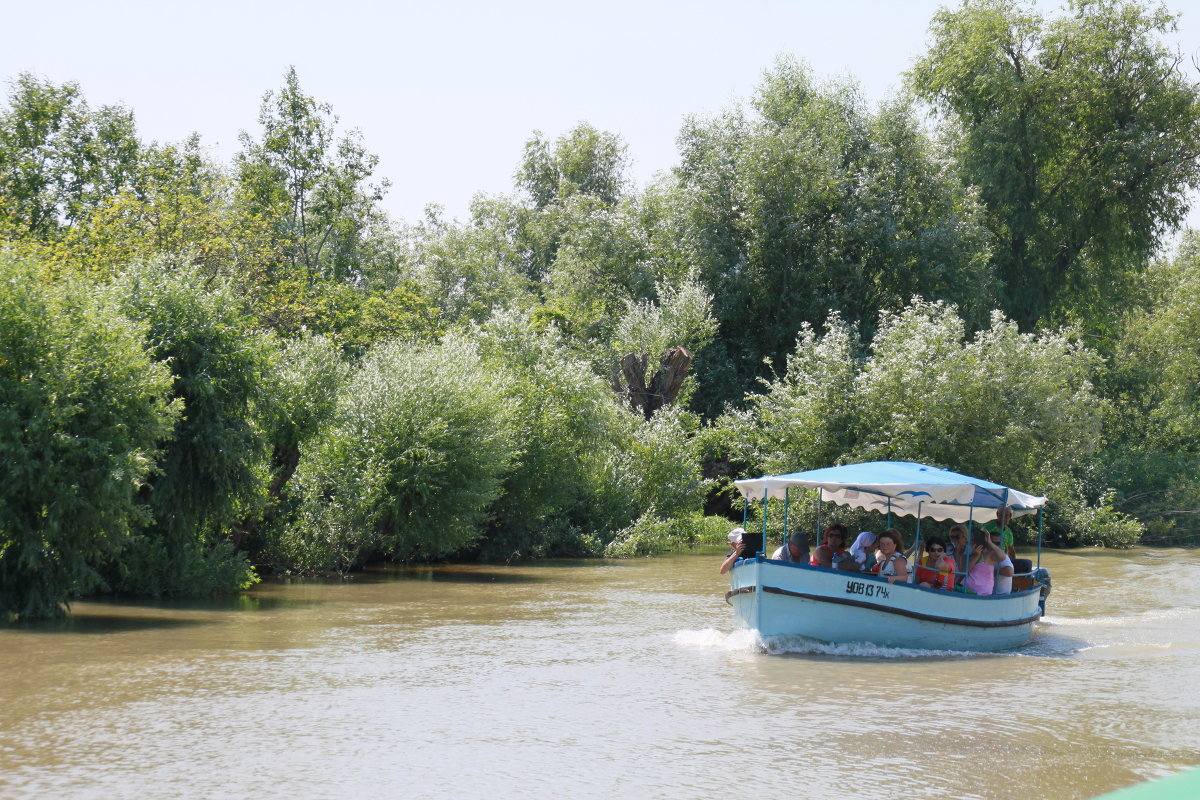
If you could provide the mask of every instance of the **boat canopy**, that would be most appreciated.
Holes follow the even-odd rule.
[[[797,487],[821,490],[821,500],[882,513],[963,522],[971,520],[977,523],[995,520],[997,507],[1008,505],[1014,517],[1033,514],[1046,503],[1047,498],[1030,495],[1002,485],[942,469],[913,462],[878,461],[824,468],[795,473],[735,481],[741,495],[753,501],[768,498],[783,499],[788,488]]]

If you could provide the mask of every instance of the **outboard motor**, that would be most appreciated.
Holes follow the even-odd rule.
[[[1032,571],[1032,577],[1036,584],[1040,586],[1039,608],[1043,617],[1045,613],[1045,603],[1052,589],[1052,582],[1050,573],[1048,569],[1043,567],[1039,567]]]

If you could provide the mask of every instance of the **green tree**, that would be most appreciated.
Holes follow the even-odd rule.
[[[1176,228],[1185,216],[1188,190],[1197,186],[1200,170],[1200,86],[1187,79],[1181,67],[1182,56],[1172,52],[1161,38],[1175,29],[1175,17],[1164,9],[1121,0],[1071,3],[1069,15],[1050,19],[1013,0],[970,0],[959,9],[938,11],[931,26],[933,44],[908,75],[909,86],[947,119],[957,162],[966,180],[979,189],[992,237],[994,266],[1004,288],[1005,310],[1027,330],[1052,311],[1103,329],[1131,281],[1166,233]]]
[[[124,547],[131,532],[147,522],[139,496],[154,472],[159,445],[169,437],[181,409],[170,401],[171,378],[165,364],[152,361],[141,345],[145,328],[123,317],[113,305],[80,281],[44,283],[33,266],[0,255],[0,408],[0,463],[4,463],[4,480],[0,485],[0,616],[49,616],[61,613],[69,600],[103,585],[97,568]]]
[[[538,210],[580,194],[590,196],[606,206],[615,205],[627,184],[626,171],[629,164],[628,148],[617,135],[599,130],[586,122],[582,122],[558,138],[552,147],[540,131],[534,131],[533,137],[526,142],[523,160],[516,174],[517,186],[529,194]]]
[[[627,433],[627,415],[613,401],[611,389],[584,361],[577,359],[555,326],[539,332],[531,326],[528,313],[499,312],[471,333],[483,360],[501,379],[502,393],[514,410],[509,423],[517,452],[504,477],[503,492],[492,505],[492,521],[477,550],[485,557],[507,558],[513,555],[575,555],[595,553],[604,534],[591,502],[603,465]]]
[[[167,444],[146,494],[155,521],[142,535],[135,537],[114,568],[114,586],[124,591],[149,594],[192,593],[233,589],[254,579],[251,571],[229,542],[234,524],[259,512],[264,499],[264,436],[257,420],[264,378],[269,366],[269,351],[262,335],[252,329],[229,282],[211,280],[193,268],[153,264],[131,268],[114,283],[112,291],[125,314],[146,328],[145,343],[155,359],[168,365],[174,377],[172,394],[185,409]]]
[[[473,346],[460,338],[449,338],[438,346],[421,348],[399,342],[382,344],[370,353],[342,391],[332,421],[304,450],[290,489],[299,500],[295,518],[280,539],[280,550],[291,568],[303,570],[347,570],[377,552],[398,560],[444,558],[478,540],[489,517],[488,508],[501,492],[503,479],[517,449],[510,432],[511,407],[496,376],[485,368]]]
[[[295,68],[288,69],[282,90],[265,94],[258,119],[264,132],[257,142],[245,131],[241,135],[242,150],[236,158],[242,201],[251,213],[272,221],[293,265],[303,268],[309,275],[338,279],[355,278],[364,233],[381,212],[377,208],[388,182],[369,183],[379,158],[365,150],[360,132],[352,131],[337,139],[337,120],[330,107],[303,93]]]
[[[56,85],[29,73],[22,73],[12,84],[7,108],[0,112],[0,213],[19,233],[39,239],[51,239],[108,198],[136,184],[142,148],[136,134],[133,112],[120,106],[104,106],[92,111],[75,83]]]
[[[109,280],[130,264],[165,259],[191,264],[207,275],[232,277],[249,292],[260,288],[281,257],[269,226],[233,202],[233,183],[225,170],[205,157],[198,136],[193,135],[179,145],[151,145],[143,151],[138,186],[121,190],[103,200],[53,242],[40,247],[41,258],[58,274],[88,274],[99,280]]]
[[[765,375],[764,357],[782,363],[802,323],[821,324],[832,309],[850,323],[872,325],[880,309],[901,307],[913,293],[956,301],[972,319],[982,323],[992,287],[980,213],[975,202],[925,136],[911,108],[897,101],[869,113],[853,84],[817,85],[803,65],[782,58],[765,76],[749,112],[738,107],[712,120],[689,119],[679,136],[683,159],[675,174],[677,200],[667,206],[683,218],[668,226],[685,263],[695,266],[714,299],[719,331],[713,347],[696,365],[702,387],[695,401],[707,414],[716,415],[726,401],[738,401],[757,378]],[[672,245],[668,242],[650,247],[654,253]]]
[[[1200,322],[1200,233],[1189,232],[1174,255],[1156,260],[1143,278],[1143,300],[1130,308],[1103,384],[1104,393],[1112,399],[1114,409],[1107,426],[1109,445],[1102,458],[1103,475],[1118,491],[1117,506],[1151,522],[1158,539],[1196,532],[1195,515],[1200,504]]]
[[[764,394],[751,397],[750,411],[732,413],[721,423],[748,444],[738,455],[742,461],[769,472],[792,471],[842,462],[877,460],[909,460],[937,465],[1049,496],[1056,504],[1049,518],[1052,533],[1061,543],[1125,545],[1137,540],[1142,526],[1112,509],[1112,496],[1093,479],[1093,460],[1104,444],[1102,425],[1107,408],[1091,383],[1101,370],[1101,358],[1063,332],[1021,333],[1015,323],[995,312],[990,325],[971,336],[953,305],[915,300],[901,311],[884,313],[868,347],[856,341],[852,328],[834,316],[824,337],[803,329],[786,375],[768,383]]]

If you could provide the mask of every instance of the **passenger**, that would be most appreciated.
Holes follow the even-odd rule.
[[[949,540],[946,545],[946,555],[955,562],[955,572],[965,573],[968,559],[967,536],[967,528],[963,525],[955,525],[949,529]]]
[[[847,537],[847,528],[839,523],[834,523],[825,529],[823,543],[814,550],[810,564],[814,566],[837,569],[845,559],[852,558],[849,551],[845,549],[845,541]]]
[[[994,594],[1009,594],[1012,590],[1013,577],[1015,571],[1013,562],[1008,554],[1005,554],[1003,559],[998,563],[995,578]],[[990,541],[996,548],[1001,549],[1002,538],[1000,533],[989,533]]]
[[[999,534],[1001,538],[1000,545],[1001,549],[1011,559],[1016,557],[1013,534],[1008,525],[1012,517],[1011,509],[1006,506],[1000,506],[996,512],[996,521],[986,523],[980,527],[991,534]]]
[[[796,531],[789,535],[786,545],[780,547],[771,555],[771,559],[800,564],[808,564],[810,559],[808,537],[804,532]]]
[[[971,555],[968,563],[967,576],[964,583],[968,591],[981,596],[989,596],[995,592],[995,567],[1005,560],[1005,554],[991,539],[987,531],[977,529],[973,534]]]
[[[719,574],[725,574],[733,565],[738,558],[741,558],[745,548],[745,543],[743,539],[745,531],[740,525],[729,532],[728,537],[732,551],[722,564],[719,570]]]
[[[719,574],[725,574],[739,558],[753,558],[762,548],[762,533],[748,533],[740,526],[733,529],[728,535],[730,544],[733,549],[719,569]]]
[[[906,582],[908,577],[907,562],[902,554],[904,546],[902,536],[898,530],[890,528],[879,535],[877,556],[878,562],[872,571],[883,577],[887,577],[889,583]]]
[[[873,532],[863,531],[858,536],[850,548],[850,552],[854,559],[862,570],[869,571],[875,565],[874,545],[878,537]]]
[[[946,544],[939,538],[933,537],[926,541],[926,555],[916,568],[916,578],[920,586],[931,588],[952,590],[954,586],[954,562],[946,554]]]

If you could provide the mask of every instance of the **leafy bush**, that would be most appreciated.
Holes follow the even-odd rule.
[[[823,337],[804,327],[789,360],[787,375],[766,384],[765,394],[749,398],[753,413],[728,413],[719,426],[718,441],[733,442],[737,432],[750,444],[733,453],[750,465],[750,472],[788,472],[839,463],[875,460],[909,460],[932,464],[1054,497],[1083,497],[1076,485],[1101,445],[1104,402],[1093,393],[1092,378],[1101,365],[1097,356],[1065,333],[1022,334],[997,312],[990,326],[968,339],[965,325],[952,305],[913,300],[907,308],[884,314],[869,348],[863,348],[849,327],[832,315]],[[1128,534],[1117,517],[1106,517],[1118,541]]]
[[[609,558],[631,558],[697,546],[722,544],[727,541],[726,536],[731,527],[727,519],[720,517],[709,517],[696,514],[664,520],[650,512],[641,516],[631,525],[619,531],[604,549],[604,555]]]
[[[154,520],[146,535],[130,541],[131,550],[112,571],[113,585],[117,590],[151,594],[198,593],[237,588],[253,578],[247,569],[230,582],[202,585],[190,582],[197,574],[219,574],[187,561],[228,536],[236,523],[259,514],[264,502],[265,474],[261,467],[266,443],[256,420],[269,354],[265,338],[252,330],[229,283],[207,278],[193,268],[163,264],[134,265],[114,283],[112,292],[124,313],[145,326],[145,341],[154,358],[168,365],[174,376],[173,394],[185,407],[159,462],[159,471],[148,488]],[[163,569],[141,574],[133,566],[159,564],[158,548],[167,548]]]
[[[626,429],[627,415],[614,403],[611,390],[586,364],[571,357],[555,327],[539,332],[533,329],[526,314],[502,312],[474,330],[473,337],[490,370],[501,382],[501,391],[513,408],[511,436],[518,452],[504,478],[504,491],[492,506],[493,522],[478,552],[488,559],[516,555],[580,555],[596,553],[597,542],[579,531],[592,529],[596,520],[587,503],[600,467]]]
[[[145,521],[145,511],[138,498],[153,470],[159,443],[168,438],[179,414],[179,405],[170,403],[171,377],[165,366],[150,359],[142,347],[144,328],[122,316],[103,296],[79,282],[42,284],[33,267],[0,255],[0,462],[6,466],[0,486],[0,614],[31,616],[56,615],[70,598],[102,586],[96,567],[128,541],[129,531]]]
[[[1079,493],[1070,494],[1052,503],[1046,517],[1053,523],[1048,526],[1047,538],[1054,543],[1069,546],[1092,546],[1124,548],[1137,544],[1146,529],[1140,521],[1113,508],[1116,493],[1108,490],[1095,505],[1089,505]]]
[[[486,369],[473,345],[460,338],[449,338],[436,347],[422,349],[403,343],[384,344],[369,354],[341,394],[331,424],[304,447],[292,488],[298,500],[297,515],[281,538],[280,549],[290,568],[346,570],[377,551],[399,560],[441,558],[476,541],[488,519],[488,508],[501,492],[503,478],[517,450],[512,438],[511,407],[496,376]]]

